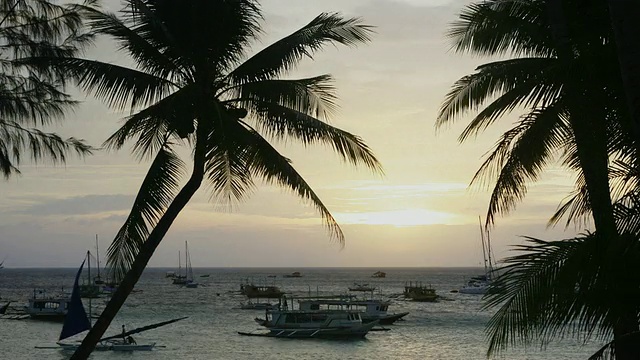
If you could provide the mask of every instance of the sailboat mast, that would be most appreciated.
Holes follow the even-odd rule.
[[[180,277],[181,273],[181,255],[179,250],[179,257],[178,255],[179,263],[178,274]]]
[[[100,278],[100,272],[99,255],[98,238],[98,234],[96,234],[96,249],[97,273],[97,278]]]
[[[89,297],[89,314],[88,319],[89,317],[89,324],[91,328],[91,320],[92,304],[91,297],[94,295],[90,293],[94,290],[90,271],[91,268],[90,261],[91,256],[90,251],[87,251],[87,260],[88,278],[89,282],[88,280],[89,292],[90,292]]]
[[[480,215],[479,218],[480,232],[481,236],[482,248],[484,263],[485,274],[488,272],[487,257],[485,239],[484,234],[485,236],[485,231],[482,225],[482,221]]]
[[[492,251],[491,247],[489,230],[487,229],[485,229],[486,233],[487,243],[487,249],[489,264],[489,271],[492,272],[493,270],[493,266]]]

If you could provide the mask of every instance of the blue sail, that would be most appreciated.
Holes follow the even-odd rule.
[[[59,340],[62,340],[82,332],[90,329],[91,327],[90,321],[85,311],[80,295],[79,280],[85,261],[84,259],[82,264],[76,275],[73,287],[71,298],[68,304],[68,311],[64,321],[63,327],[60,336]]]

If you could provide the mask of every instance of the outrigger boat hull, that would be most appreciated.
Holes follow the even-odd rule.
[[[363,323],[368,323],[377,320],[380,325],[391,325],[405,316],[409,314],[409,312],[404,312],[402,313],[394,314],[377,317],[368,317],[363,312],[362,316],[361,314]]]
[[[155,347],[156,343],[144,344],[102,343],[99,343],[94,350],[99,351],[151,351]],[[74,344],[62,343],[58,342],[57,344],[64,350],[70,350],[75,351],[81,344]]]
[[[363,339],[367,334],[379,322],[375,321],[363,325],[357,328],[350,327],[348,328],[341,327],[320,329],[321,328],[305,328],[293,329],[269,328],[268,331],[254,332],[238,332],[238,334],[246,336],[257,336],[281,338],[302,339],[310,339],[314,338],[323,339]]]

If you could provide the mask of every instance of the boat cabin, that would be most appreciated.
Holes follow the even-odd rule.
[[[25,311],[30,317],[35,318],[57,320],[63,320],[68,311],[70,298],[64,297],[59,297],[47,296],[45,290],[34,290],[33,297],[28,299],[28,303],[25,307]]]
[[[376,300],[355,300],[347,298],[348,299],[309,299],[299,300],[298,303],[301,310],[350,310],[363,312],[372,315],[386,315],[389,307],[390,303],[386,301]]]
[[[362,320],[359,311],[333,310],[318,310],[314,311],[300,310],[272,310],[266,312],[266,322],[265,326],[269,327],[290,328],[310,328],[315,327],[319,328],[336,327],[347,327],[356,324],[362,324]]]

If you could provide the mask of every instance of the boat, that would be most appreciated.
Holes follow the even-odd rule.
[[[64,295],[56,296],[51,296],[47,295],[46,290],[40,289],[34,289],[32,297],[28,299],[28,303],[24,308],[25,313],[34,319],[54,321],[63,321],[67,314],[69,306],[69,297]]]
[[[247,310],[270,310],[278,308],[278,304],[274,304],[267,302],[252,302],[250,299],[249,301],[245,303],[241,303],[240,308],[240,309]]]
[[[404,293],[405,298],[413,301],[424,302],[433,302],[437,301],[438,297],[435,290],[430,286],[426,286],[421,283],[423,282],[418,282],[414,283],[410,282],[405,284]]]
[[[363,323],[361,316],[361,312],[350,310],[316,310],[288,309],[286,298],[279,309],[270,310],[266,310],[264,319],[256,318],[255,321],[260,325],[266,328],[268,332],[260,334],[253,333],[237,332],[242,335],[253,336],[261,336],[287,338],[313,338],[336,339],[345,339],[364,338],[371,329],[378,324],[378,321]]]
[[[195,282],[194,277],[193,270],[191,262],[190,253],[189,253],[187,241],[185,241],[185,254],[186,262],[185,266],[186,274],[186,282],[185,286],[188,288],[197,288],[199,284]]]
[[[92,325],[89,317],[86,312],[80,296],[80,288],[78,284],[81,273],[85,263],[84,259],[82,264],[76,275],[70,301],[67,315],[57,343],[58,348],[65,350],[75,350],[81,345],[81,340],[70,341],[75,336],[91,329]],[[121,334],[100,339],[95,350],[102,351],[108,350],[113,351],[147,351],[151,350],[156,346],[156,342],[143,344],[139,344],[133,339],[132,335],[172,323],[186,318],[186,317],[176,319],[146,326],[126,331],[124,325]],[[91,312],[91,301],[89,301],[89,312]]]
[[[299,272],[292,272],[294,273],[284,275],[285,278],[298,278],[302,277],[301,273]]]
[[[91,278],[91,252],[87,250],[86,260],[87,258],[87,268],[88,272],[87,279],[87,283],[80,285],[80,296],[83,298],[95,298],[99,297],[102,293],[102,286],[104,283],[97,274],[96,278]],[[95,282],[97,278],[100,283]],[[99,270],[99,264],[98,267]]]
[[[168,278],[174,278],[176,275],[175,271],[168,271],[165,273],[165,277]]]
[[[184,275],[182,275],[181,256],[181,254],[179,250],[178,253],[178,269],[177,271],[172,278],[172,283],[176,285],[184,285],[187,283],[187,279],[186,270]]]
[[[202,278],[206,278],[210,277],[210,274],[204,274],[199,276]]]
[[[274,285],[258,285],[251,283],[247,279],[245,283],[241,283],[240,288],[240,293],[246,296],[251,299],[252,298],[273,299],[282,297],[285,293],[278,287]]]
[[[349,291],[360,292],[373,292],[377,288],[366,283],[354,283],[353,286],[348,287]]]
[[[363,323],[367,323],[376,321],[381,325],[390,325],[409,314],[409,312],[395,313],[388,313],[388,307],[393,304],[391,302],[377,299],[369,299],[359,300],[352,296],[338,295],[332,298],[329,296],[324,296],[321,298],[299,298],[298,302],[300,310],[353,310],[360,311],[360,315]]]
[[[481,218],[479,218],[480,226],[481,241],[484,263],[484,274],[471,277],[462,288],[460,288],[458,292],[463,294],[482,295],[486,293],[492,281],[492,275],[494,271],[493,266],[493,259],[489,233],[485,226],[483,227]]]
[[[370,277],[375,278],[386,278],[386,273],[381,271],[378,271],[376,272]]]
[[[93,281],[95,285],[99,285],[100,286],[104,285],[104,280],[102,280],[100,273],[100,264],[99,259],[100,261],[99,253],[99,249],[98,234],[96,234],[96,252],[97,274],[94,278]]]

